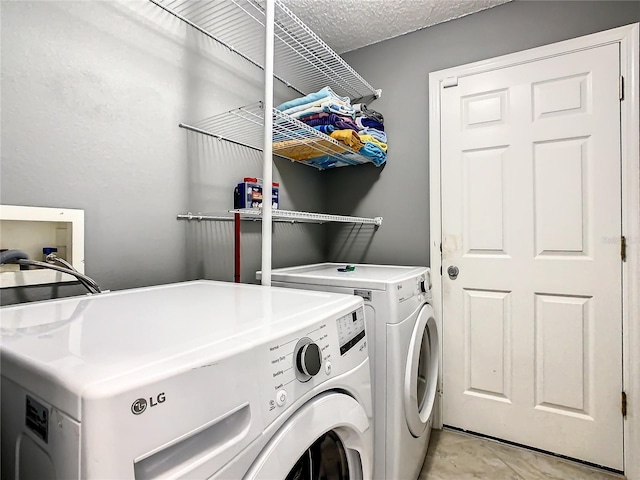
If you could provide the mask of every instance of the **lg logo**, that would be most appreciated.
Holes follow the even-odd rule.
[[[148,400],[145,398],[140,398],[134,401],[131,407],[131,412],[135,415],[140,415],[146,410],[148,406],[153,407],[165,402],[166,398],[164,392],[157,394],[155,400],[152,396]]]
[[[131,407],[131,410],[134,415],[138,415],[142,413],[146,410],[147,406],[147,400],[143,398],[140,398],[133,402],[133,403]]]

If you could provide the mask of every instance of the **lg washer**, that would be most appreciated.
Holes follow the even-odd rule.
[[[159,478],[285,480],[322,478],[360,480],[372,478],[373,452],[371,383],[363,305],[360,297],[219,282],[196,281],[1,308],[0,354],[2,359],[1,386],[2,479],[155,479]]]

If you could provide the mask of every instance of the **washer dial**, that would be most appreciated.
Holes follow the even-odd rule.
[[[302,338],[297,344],[294,351],[294,357],[296,376],[301,382],[307,382],[321,370],[322,364],[322,356],[320,347],[309,338]]]

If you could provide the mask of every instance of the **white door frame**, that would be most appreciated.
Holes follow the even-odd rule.
[[[640,43],[639,39],[640,23],[630,25],[516,53],[430,73],[429,78],[430,197],[431,273],[433,280],[433,304],[440,333],[442,330],[442,260],[440,246],[442,236],[441,183],[440,161],[441,157],[440,100],[441,85],[444,80],[487,72],[612,43],[620,43],[621,74],[624,78],[624,99],[621,103],[622,178],[622,231],[627,240],[627,257],[623,267],[623,383],[628,399],[628,410],[624,425],[624,466],[625,474],[629,480],[640,480],[640,458],[631,452],[640,452],[640,294],[640,228],[640,108],[639,89]],[[438,408],[434,426],[439,429],[442,425],[442,408]],[[446,386],[440,385],[441,394]]]

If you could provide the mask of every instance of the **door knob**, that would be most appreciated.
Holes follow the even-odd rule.
[[[450,278],[450,279],[455,280],[457,277],[459,273],[459,269],[457,266],[453,266],[453,265],[448,267],[447,272]]]

